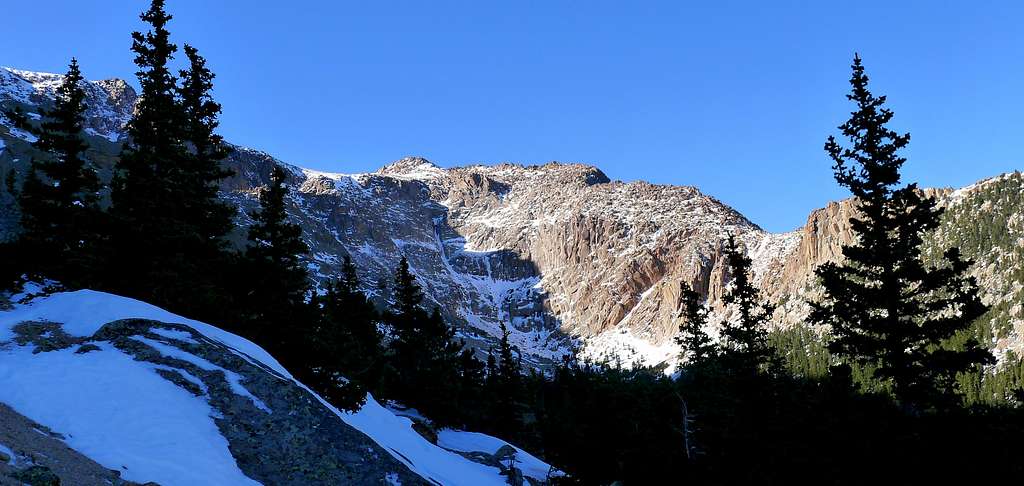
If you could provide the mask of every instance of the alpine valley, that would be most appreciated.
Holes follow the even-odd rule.
[[[512,341],[534,365],[544,367],[568,353],[631,364],[675,366],[679,349],[674,340],[680,325],[680,284],[689,284],[709,300],[713,324],[731,318],[721,300],[730,279],[722,253],[728,235],[734,235],[752,260],[755,282],[777,307],[772,325],[784,328],[804,325],[809,300],[820,294],[813,270],[823,262],[839,259],[841,246],[852,241],[848,220],[855,213],[850,200],[834,202],[809,214],[805,226],[786,233],[768,233],[736,211],[695,187],[612,181],[595,166],[554,162],[529,167],[510,163],[443,168],[419,157],[406,157],[371,173],[341,174],[296,167],[255,149],[235,146],[225,165],[235,173],[221,185],[221,196],[239,207],[238,227],[251,223],[247,215],[257,206],[257,189],[268,184],[274,166],[286,169],[290,190],[289,213],[311,250],[305,262],[319,283],[337,275],[343,257],[350,256],[362,274],[363,290],[381,305],[388,301],[390,276],[403,255],[425,292],[428,307],[437,306],[447,320],[457,324],[459,335],[476,348],[484,351],[500,337],[499,323],[509,323]],[[998,175],[961,189],[928,189],[947,208],[940,228],[929,236],[928,244],[937,248],[956,245],[974,262],[972,270],[991,309],[982,318],[998,356],[1024,348],[1024,204],[1024,176],[1016,172]],[[107,181],[138,95],[121,79],[90,81],[86,87],[88,156]],[[50,104],[63,76],[0,67],[0,107],[21,108],[31,117]],[[22,175],[32,156],[31,136],[0,116],[0,173]],[[18,217],[13,197],[6,189],[0,191],[0,232],[9,236]]]

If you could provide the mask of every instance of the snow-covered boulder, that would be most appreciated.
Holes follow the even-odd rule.
[[[140,301],[94,291],[85,290],[42,297],[0,313],[0,402],[50,432],[79,454],[135,483],[155,482],[165,486],[212,484],[418,484],[471,485],[506,484],[499,468],[473,461],[458,452],[428,442],[412,429],[410,419],[394,415],[369,396],[366,405],[356,413],[341,413],[297,381],[270,355],[251,342],[210,325],[178,316]],[[25,444],[3,444],[8,449],[23,449],[16,457],[32,457]],[[543,463],[529,465],[530,473],[547,468]],[[73,478],[65,478],[65,484],[80,484]]]

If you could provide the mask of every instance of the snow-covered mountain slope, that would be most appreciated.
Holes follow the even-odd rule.
[[[754,261],[755,279],[770,298],[781,305],[775,319],[780,326],[804,322],[808,298],[815,297],[814,267],[839,257],[841,245],[851,241],[848,219],[854,212],[850,201],[838,201],[811,213],[805,226],[781,235],[766,232],[731,208],[693,187],[610,181],[598,168],[586,165],[551,163],[539,166],[503,165],[442,168],[422,158],[409,157],[366,174],[336,174],[295,167],[257,150],[238,147],[226,163],[237,173],[223,184],[223,196],[241,207],[240,226],[250,222],[245,213],[255,208],[255,189],[267,183],[273,165],[288,168],[292,188],[290,216],[301,225],[312,252],[307,262],[313,275],[321,281],[337,273],[342,258],[349,255],[360,269],[365,290],[380,303],[387,302],[393,270],[404,255],[424,287],[429,305],[436,305],[470,343],[484,350],[495,341],[500,321],[511,323],[512,341],[536,363],[549,362],[582,346],[584,355],[655,364],[672,360],[679,352],[673,341],[680,324],[678,313],[680,283],[690,284],[707,297],[718,320],[730,317],[720,301],[729,278],[721,256],[727,234],[736,235]],[[25,141],[0,126],[0,170],[23,169],[30,152]],[[28,82],[45,76],[6,71],[21,80],[17,89],[0,87],[0,105],[46,97],[45,85]],[[103,174],[115,158],[117,146],[95,136],[92,156]],[[13,225],[13,199],[0,188],[0,231]],[[965,211],[945,220],[944,227],[967,227],[975,223]],[[90,120],[94,126],[117,124],[123,118],[104,118],[111,110],[101,107]],[[997,217],[1009,220],[1022,212],[1020,202],[1012,199]],[[1023,347],[1024,339],[1007,331],[999,335],[1004,347]],[[967,200],[988,185],[981,184],[957,191],[956,200]],[[954,196],[950,190],[933,191],[943,201]],[[25,94],[25,83],[32,84],[36,98]],[[994,321],[1008,320],[1010,306]],[[986,257],[984,242],[976,255]],[[124,84],[105,80],[100,86]],[[98,99],[103,107],[114,102]]]
[[[138,96],[133,88],[119,78],[110,80],[90,81],[84,84],[87,105],[86,124],[88,133],[116,142],[123,134],[123,127],[130,119]],[[0,95],[10,101],[30,107],[41,106],[46,107],[52,100],[57,89],[63,80],[63,75],[19,70],[0,66]],[[20,137],[31,140],[31,136],[22,132],[16,132]],[[0,123],[10,129],[10,124],[0,116]]]
[[[68,446],[125,479],[140,483],[153,481],[165,486],[211,484],[394,484],[495,485],[506,484],[497,467],[468,460],[459,451],[478,451],[487,456],[506,444],[498,439],[468,432],[445,431],[440,445],[432,444],[414,431],[408,418],[397,416],[369,397],[365,406],[356,413],[341,413],[293,379],[275,359],[253,343],[202,322],[187,319],[139,301],[104,293],[85,290],[37,298],[0,313],[0,402],[61,438]],[[551,468],[524,451],[518,451],[519,466],[527,475],[543,481]],[[0,444],[9,457],[30,458],[41,451],[26,450],[26,444]],[[77,484],[74,478],[64,478],[67,484]]]

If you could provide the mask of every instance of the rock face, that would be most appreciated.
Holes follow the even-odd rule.
[[[133,113],[137,95],[133,88],[124,81],[118,79],[85,82],[83,86],[86,94],[86,129],[88,133],[114,141],[123,136],[123,128]],[[0,92],[4,93],[5,101],[14,102],[29,106],[40,106],[47,107],[51,104],[56,91],[63,80],[63,75],[19,70],[8,68],[0,68]]]
[[[364,288],[382,306],[390,297],[391,275],[400,257],[405,256],[426,292],[428,305],[439,307],[470,343],[484,349],[494,342],[500,321],[511,323],[513,342],[540,364],[581,347],[588,356],[604,355],[651,364],[674,358],[678,351],[672,340],[678,328],[679,285],[686,282],[707,297],[718,318],[729,318],[720,301],[730,278],[723,265],[722,248],[728,235],[735,235],[754,261],[755,280],[772,300],[781,304],[775,320],[782,326],[802,322],[807,312],[806,300],[815,296],[814,267],[841,256],[841,246],[851,241],[848,219],[855,213],[852,201],[839,201],[811,213],[805,226],[787,234],[766,233],[733,209],[692,187],[611,181],[598,169],[587,165],[551,163],[540,166],[501,165],[441,168],[421,158],[405,158],[368,174],[334,174],[293,167],[257,150],[238,147],[227,163],[236,173],[222,185],[223,196],[240,207],[239,226],[248,225],[256,188],[266,184],[273,165],[285,167],[290,173],[292,219],[301,224],[312,251],[307,261],[312,274],[321,282],[337,273],[342,258],[349,255],[360,269]],[[45,102],[52,76],[0,69],[0,104]],[[107,127],[124,122],[133,93],[118,80],[91,83],[108,95],[90,116],[90,126]],[[22,165],[28,150],[17,132],[5,130],[0,119],[0,137],[8,146],[0,152],[0,169]],[[945,204],[966,200],[977,188],[933,191]],[[114,149],[104,147],[98,139],[94,160],[103,172],[113,161]],[[969,223],[968,214],[945,221],[949,228]],[[1020,217],[1020,204],[1016,206],[1000,217]],[[1007,334],[1006,347],[1021,340]]]
[[[160,376],[195,396],[205,399],[215,412],[213,418],[240,470],[247,476],[265,484],[295,485],[334,484],[428,484],[363,433],[344,422],[310,393],[290,379],[279,375],[253,358],[208,337],[185,325],[138,319],[125,319],[107,323],[90,337],[72,337],[64,332],[60,322],[25,322],[14,326],[14,343],[19,346],[32,346],[35,353],[55,352],[71,348],[78,356],[97,351],[110,345],[135,360],[151,366]],[[71,472],[69,477],[79,484],[80,472]],[[117,474],[106,471],[107,476],[117,481]],[[87,469],[89,475],[105,472],[101,467],[98,472]]]

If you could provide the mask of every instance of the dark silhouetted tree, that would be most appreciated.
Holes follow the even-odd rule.
[[[775,356],[768,345],[768,324],[775,308],[765,301],[751,279],[751,260],[738,246],[733,236],[730,235],[723,251],[732,279],[722,301],[735,311],[735,315],[724,323],[721,332],[726,350],[745,368],[763,370],[764,366],[772,364]]]
[[[374,391],[379,388],[384,368],[381,334],[378,329],[379,314],[374,306],[360,290],[356,268],[347,255],[342,266],[340,277],[328,283],[325,294],[316,298],[320,312],[320,323],[312,339],[310,365],[314,372],[314,379],[322,393],[340,408],[353,409],[361,405],[367,391]]]
[[[706,307],[702,305],[700,295],[685,283],[680,283],[681,316],[683,321],[680,325],[680,336],[676,339],[681,349],[680,362],[693,364],[707,361],[717,355],[718,351],[717,347],[708,334],[706,329],[708,314]]]
[[[393,396],[407,405],[418,408],[436,422],[442,425],[460,425],[463,420],[457,406],[459,399],[459,362],[464,343],[455,340],[455,330],[443,320],[438,308],[428,315],[420,306],[423,299],[422,291],[410,269],[407,259],[402,257],[396,270],[394,282],[394,299],[390,321],[394,331],[394,336],[390,344],[391,360],[394,371],[394,384],[388,390]]]
[[[21,125],[39,138],[32,144],[42,155],[33,158],[18,197],[21,211],[21,233],[17,242],[7,248],[16,252],[5,261],[33,278],[53,279],[72,289],[90,285],[99,264],[95,255],[102,236],[100,229],[104,214],[99,207],[100,185],[96,171],[84,157],[88,147],[83,136],[86,95],[81,85],[84,81],[76,60],[72,58],[67,72],[57,89],[53,109],[41,112],[41,124],[36,128],[22,120]]]
[[[172,17],[165,11],[163,0],[155,0],[141,18],[152,27],[148,33],[133,32],[133,49],[141,91],[132,119],[128,124],[128,138],[116,167],[111,186],[113,230],[107,256],[109,271],[106,280],[107,288],[202,317],[223,309],[225,293],[219,287],[220,266],[212,264],[226,257],[224,239],[231,228],[231,211],[217,199],[215,183],[226,174],[217,165],[224,154],[220,138],[213,133],[219,108],[209,97],[212,75],[194,49],[187,50],[191,68],[183,73],[183,87],[168,66],[178,48],[170,40],[167,24]]]
[[[520,359],[516,355],[515,350],[509,339],[511,334],[504,322],[500,322],[502,336],[499,342],[498,353],[493,376],[487,377],[493,406],[491,416],[493,430],[500,436],[507,437],[511,440],[515,439],[522,430],[523,399],[524,397],[522,368]]]
[[[900,170],[906,159],[898,154],[909,142],[910,134],[900,134],[887,127],[894,113],[884,107],[885,97],[871,94],[860,56],[853,58],[850,99],[856,106],[850,119],[838,128],[851,144],[844,148],[831,135],[824,147],[834,163],[835,179],[855,196],[859,214],[850,220],[855,243],[843,247],[843,262],[823,264],[817,271],[825,292],[823,300],[813,305],[812,320],[831,326],[830,350],[857,363],[874,367],[874,377],[890,384],[896,397],[911,407],[949,406],[953,401],[955,375],[992,360],[991,355],[969,333],[973,321],[985,312],[974,278],[967,275],[968,265],[955,247],[945,251],[943,264],[935,269],[925,265],[921,257],[922,236],[939,226],[941,211],[933,197],[924,197],[914,183],[900,187]],[[959,346],[950,342],[959,336]]]
[[[206,66],[206,62],[195,47],[185,44],[184,51],[189,63],[189,69],[180,71],[181,86],[178,91],[184,114],[184,138],[188,151],[184,160],[183,180],[181,186],[183,191],[192,191],[191,195],[182,198],[182,209],[197,228],[214,260],[218,260],[227,245],[227,240],[222,237],[232,230],[235,208],[218,198],[218,182],[234,174],[223,167],[222,162],[230,153],[221,136],[215,133],[221,106],[212,99],[211,92],[215,76]]]
[[[307,270],[300,260],[300,256],[308,252],[308,247],[302,239],[302,230],[298,225],[288,222],[286,210],[286,198],[288,190],[285,185],[286,175],[285,170],[275,166],[270,177],[270,186],[260,191],[260,209],[252,214],[253,222],[249,229],[248,240],[243,262],[247,293],[239,298],[242,304],[239,309],[244,327],[241,332],[254,337],[261,344],[279,353],[278,358],[299,372],[305,366],[300,347],[308,341],[313,331],[314,319],[306,302],[306,296],[310,290]]]

